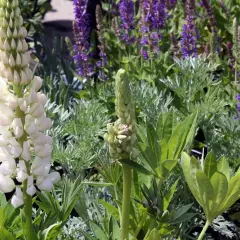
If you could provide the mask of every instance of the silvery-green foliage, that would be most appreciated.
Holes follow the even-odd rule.
[[[172,102],[172,97],[164,91],[159,91],[156,87],[152,86],[149,82],[141,81],[139,82],[131,82],[130,85],[131,90],[135,104],[136,108],[137,116],[144,119],[144,120],[148,119],[155,122],[160,112],[164,112],[168,111],[167,109],[169,108]],[[106,84],[100,91],[100,98],[107,104],[111,103],[110,102],[114,103],[114,85],[115,84],[111,83],[110,84]]]
[[[218,116],[215,121],[215,126],[214,128],[207,125],[206,124],[203,128],[205,133],[207,146],[211,149],[213,149],[215,153],[219,156],[224,155],[228,156],[231,160],[233,167],[238,167],[239,165],[239,161],[240,151],[239,147],[240,141],[239,142],[240,130],[239,119],[236,119],[236,114],[221,114],[223,115]]]
[[[139,117],[156,122],[156,120],[160,112],[167,112],[172,101],[171,95],[167,95],[166,91],[161,91],[159,92],[157,88],[150,85],[149,83],[145,82],[141,82],[139,83],[135,83],[131,85],[134,100],[135,100],[137,110],[140,110]]]
[[[216,112],[222,111],[224,107],[227,103],[224,98],[221,98],[220,95],[223,92],[220,80],[215,80],[215,72],[217,68],[217,64],[206,62],[203,58],[199,57],[200,58],[188,58],[184,60],[175,59],[175,73],[170,77],[164,79],[160,79],[160,82],[164,84],[168,88],[171,90],[174,98],[173,105],[179,109],[184,115],[189,114],[193,112],[198,108],[200,121],[211,118]]]
[[[59,136],[54,146],[54,151],[53,158],[57,161],[66,166],[70,170],[81,170],[90,167],[94,161],[96,161],[98,153],[103,146],[103,140],[102,138],[104,134],[106,125],[109,121],[109,116],[108,109],[101,103],[97,100],[92,100],[86,101],[82,100],[77,102],[71,110],[71,114],[68,120],[62,124],[61,123],[62,128]]]
[[[87,231],[87,227],[83,220],[79,217],[71,217],[63,228],[61,235],[58,239],[59,240],[76,240],[74,239],[83,240],[85,239],[81,232],[82,231]]]
[[[223,216],[218,216],[213,222],[211,226],[212,227],[214,231],[218,232],[221,236],[227,239],[238,239],[239,237],[239,235],[237,227],[231,220],[231,222],[226,220]]]
[[[48,101],[45,106],[47,115],[49,117],[52,119],[52,123],[53,125],[51,129],[51,136],[55,138],[62,134],[61,133],[63,129],[64,124],[68,121],[73,112],[73,109],[72,112],[70,108],[70,110],[64,110],[64,108],[60,105],[58,105],[54,102],[52,102]]]

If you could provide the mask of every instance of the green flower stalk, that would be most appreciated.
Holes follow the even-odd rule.
[[[135,128],[135,110],[133,102],[131,98],[131,93],[127,74],[124,69],[120,69],[116,76],[116,93],[115,108],[118,119],[114,124],[108,124],[108,134],[106,134],[105,138],[109,145],[109,151],[112,158],[119,161],[124,160],[134,160],[136,157],[136,150],[134,146],[136,141]],[[129,239],[129,225],[130,203],[131,188],[132,176],[132,170],[126,165],[122,163],[123,171],[123,196],[121,220],[121,226],[122,234],[121,239],[124,240]]]

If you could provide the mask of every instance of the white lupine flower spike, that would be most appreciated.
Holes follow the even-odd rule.
[[[45,131],[49,129],[52,124],[50,119],[46,117],[45,111],[44,107],[47,101],[47,97],[40,91],[43,81],[39,76],[34,76],[32,71],[29,67],[30,55],[28,52],[28,45],[25,39],[27,32],[23,25],[23,19],[20,12],[18,0],[0,0],[0,90],[1,88],[0,100],[0,192],[7,193],[17,189],[11,201],[12,205],[16,208],[26,204],[25,199],[30,198],[36,193],[36,189],[50,191],[54,183],[60,180],[60,175],[56,172],[51,172],[50,168],[51,166],[52,138],[46,135]],[[16,185],[14,180],[16,180],[20,183]]]

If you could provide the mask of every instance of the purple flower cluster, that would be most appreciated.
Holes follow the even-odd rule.
[[[74,60],[77,67],[78,74],[83,77],[92,76],[94,73],[94,66],[91,62],[90,60],[91,58],[89,52],[91,44],[90,41],[90,37],[91,29],[89,26],[89,17],[86,12],[87,2],[87,0],[74,0],[73,2],[75,19],[73,25],[73,29],[75,42],[74,49]]]
[[[220,40],[218,36],[217,38],[217,31],[218,31],[217,29],[216,22],[211,5],[210,6],[209,0],[202,0],[202,6],[206,9],[208,18],[209,18],[210,25],[211,27],[210,31],[211,31],[214,37],[214,38],[211,39],[214,41],[216,42],[212,43],[212,45],[216,46],[214,50],[215,51],[219,51],[219,47],[218,45],[220,44],[218,44]]]
[[[141,4],[141,6],[142,12],[140,25],[141,29],[142,36],[141,37],[140,44],[142,45],[141,50],[141,52],[144,58],[148,60],[148,51],[152,52],[156,55],[159,51],[159,42],[162,38],[161,31],[163,28],[165,24],[166,16],[166,0],[143,0]]]
[[[235,73],[235,69],[234,64],[235,66],[235,61],[232,50],[232,44],[231,42],[227,42],[226,47],[227,47],[228,57],[228,65],[233,74]]]
[[[167,9],[171,9],[175,7],[177,2],[177,0],[167,0]]]
[[[186,58],[192,56],[192,57],[196,57],[197,55],[197,50],[196,46],[197,34],[195,23],[195,0],[187,0],[186,5],[187,5],[185,22],[183,25],[182,29],[181,42],[181,46],[182,58]]]
[[[234,118],[238,120],[240,117],[240,94],[238,94],[236,95],[237,105],[237,116]]]
[[[121,23],[121,32],[122,30],[121,36],[122,40],[129,44],[133,43],[135,41],[135,37],[132,37],[131,34],[131,29],[132,31],[135,27],[134,20],[134,4],[133,0],[121,0],[119,4],[119,8]]]

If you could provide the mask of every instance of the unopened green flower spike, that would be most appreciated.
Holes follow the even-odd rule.
[[[107,126],[108,130],[108,134],[104,137],[109,144],[109,151],[112,158],[117,160],[124,159],[134,159],[136,155],[136,150],[134,147],[136,140],[134,121],[135,121],[134,106],[133,102],[131,98],[131,93],[127,74],[124,69],[120,69],[116,76],[116,88],[115,92],[116,96],[115,105],[116,112],[118,119],[114,124],[110,124]]]

